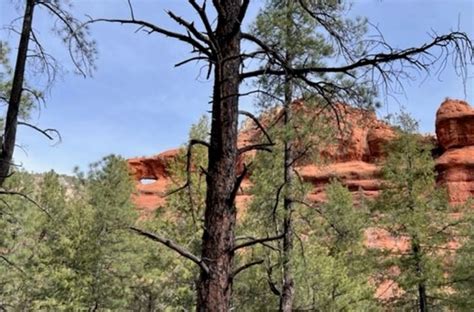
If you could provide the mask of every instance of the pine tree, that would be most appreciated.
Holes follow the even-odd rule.
[[[291,311],[295,294],[292,269],[292,262],[294,243],[293,223],[292,219],[293,209],[292,190],[295,183],[294,170],[297,159],[301,157],[301,153],[315,153],[313,148],[307,148],[315,143],[301,142],[304,140],[308,141],[305,135],[298,134],[302,128],[308,128],[308,124],[314,130],[313,124],[320,122],[319,131],[323,128],[322,118],[311,120],[311,116],[304,120],[304,114],[300,114],[299,118],[295,118],[296,112],[293,104],[295,100],[305,100],[306,111],[322,110],[318,104],[323,103],[315,94],[308,95],[306,81],[300,77],[296,77],[290,72],[280,76],[263,76],[256,82],[261,91],[260,105],[265,107],[279,99],[282,104],[282,121],[285,132],[279,137],[274,140],[282,140],[284,157],[281,170],[283,174],[282,195],[283,206],[282,225],[282,233],[283,281],[281,293],[280,311]],[[323,66],[327,60],[335,55],[333,47],[318,30],[319,23],[302,4],[295,1],[286,1],[274,0],[268,1],[257,17],[251,32],[268,46],[276,47],[288,67],[314,67]],[[328,1],[320,5],[329,13],[336,15],[343,10],[343,5],[335,1]],[[353,22],[352,36],[359,37],[365,32],[365,20]],[[335,18],[338,23],[352,23],[341,18]],[[331,79],[322,74],[316,75],[318,79]],[[359,86],[353,89],[364,90]]]
[[[451,266],[446,286],[451,288],[455,292],[447,298],[449,305],[457,311],[472,311],[474,308],[474,276],[473,272],[474,264],[474,215],[472,208],[473,201],[471,198],[463,207],[462,215],[461,219],[455,220],[453,224],[459,228],[455,232],[460,247],[456,252],[455,258],[453,262],[448,264]]]
[[[13,310],[53,310],[57,311],[72,310],[125,310],[131,301],[137,274],[143,270],[139,257],[140,243],[127,229],[137,218],[130,197],[133,186],[126,162],[118,157],[110,156],[92,166],[89,174],[79,176],[74,183],[66,189],[61,177],[53,172],[45,174],[36,188],[36,205],[23,206],[25,217],[21,219],[15,245],[19,246],[11,255],[12,262],[19,268],[13,277],[4,301]],[[35,181],[29,175],[30,181],[39,182],[38,177]]]
[[[139,222],[138,226],[150,232],[173,238],[174,242],[183,246],[194,253],[199,253],[202,234],[205,200],[205,174],[203,170],[207,167],[207,149],[203,146],[194,146],[189,156],[187,146],[183,146],[174,161],[170,164],[169,173],[171,182],[167,190],[166,202],[162,207],[158,207],[155,215],[152,219]],[[162,246],[147,245],[142,252],[143,259],[145,268],[135,291],[136,295],[135,306],[143,306],[145,311],[151,311],[151,306],[156,310],[192,310],[195,306],[196,281],[198,277],[199,271],[189,260],[179,257],[173,252]],[[189,140],[199,140],[207,142],[209,138],[209,120],[207,116],[202,116],[197,123],[192,125],[189,132]],[[177,192],[183,185],[187,185],[187,187]],[[144,238],[139,238],[145,243]]]
[[[351,193],[336,180],[326,187],[327,202],[322,204],[312,204],[301,201],[295,205],[293,220],[296,244],[293,259],[294,284],[295,288],[294,309],[330,311],[350,308],[353,311],[376,311],[378,308],[374,298],[374,288],[370,285],[371,261],[369,253],[363,246],[363,231],[368,223],[369,215],[365,205],[354,207]],[[265,263],[240,274],[236,280],[234,306],[246,311],[259,310],[275,310],[279,305],[279,290],[282,282],[281,255],[281,244],[270,242],[239,254],[239,260],[244,263],[264,259]],[[255,192],[253,202],[246,212],[242,232],[255,237],[264,237],[272,235],[274,227],[279,224],[273,221],[271,217],[275,202],[274,193],[277,184],[275,170],[267,164],[272,164],[277,167],[281,162],[274,163],[269,160],[270,154],[265,154],[265,167],[258,166],[253,173],[255,180],[262,179],[253,190]],[[304,185],[300,192],[306,193],[309,187]]]
[[[401,130],[397,139],[389,144],[388,156],[382,170],[384,182],[383,190],[376,202],[376,208],[380,215],[377,224],[399,239],[407,239],[406,250],[390,253],[387,265],[399,267],[400,274],[393,278],[404,293],[398,298],[394,298],[395,306],[402,309],[413,309],[423,312],[448,305],[444,298],[450,293],[443,286],[447,282],[445,274],[447,261],[454,255],[448,244],[456,237],[456,232],[462,223],[453,219],[445,191],[436,186],[434,166],[434,161],[431,153],[432,147],[423,141],[422,137],[416,133],[417,123],[406,115],[402,114],[399,120]]]
[[[195,10],[196,20],[183,18],[171,11],[167,12],[169,17],[178,24],[182,32],[164,28],[152,22],[135,18],[133,7],[129,2],[130,14],[129,18],[100,18],[90,22],[108,22],[136,26],[150,33],[162,35],[187,44],[195,54],[177,65],[183,65],[193,61],[204,61],[208,68],[207,78],[213,78],[210,143],[204,145],[208,148],[208,167],[206,171],[206,195],[203,232],[201,244],[201,254],[197,256],[177,245],[170,245],[170,239],[154,236],[155,241],[168,247],[197,265],[200,269],[200,276],[197,288],[197,310],[202,311],[216,311],[229,310],[232,297],[232,287],[234,271],[235,241],[235,228],[236,220],[235,197],[243,177],[237,172],[239,156],[250,151],[261,149],[263,145],[250,145],[239,148],[237,144],[239,112],[239,88],[242,82],[262,76],[283,76],[289,73],[303,80],[308,88],[316,91],[326,100],[326,104],[334,109],[333,102],[353,93],[355,84],[342,79],[336,83],[311,79],[325,73],[348,77],[354,82],[364,81],[375,87],[381,78],[386,84],[392,80],[399,82],[408,65],[425,70],[432,69],[434,64],[443,64],[446,49],[452,48],[458,54],[453,59],[457,65],[466,66],[467,59],[472,56],[470,41],[466,33],[456,32],[434,38],[431,42],[420,47],[402,50],[393,48],[381,38],[367,45],[361,50],[356,48],[362,46],[361,42],[348,35],[350,28],[335,22],[333,12],[327,11],[323,1],[297,1],[301,6],[322,25],[326,34],[337,42],[343,58],[332,67],[293,66],[281,57],[279,47],[269,46],[254,36],[243,31],[242,26],[251,0],[224,0],[212,2],[212,14],[207,10],[206,1],[189,0],[189,5]],[[245,66],[260,56],[266,61],[263,67],[253,70]],[[241,44],[244,40],[254,45],[255,50],[242,54]],[[439,57],[430,52],[438,47],[441,52]]]
[[[30,227],[24,227],[27,222],[33,222],[44,213],[39,211],[37,207],[25,197],[18,195],[2,195],[0,202],[0,309],[5,311],[14,310],[18,307],[27,308],[27,299],[23,294],[23,281],[27,276],[23,266],[24,260],[31,256],[32,245],[30,238],[37,233]],[[4,187],[17,194],[22,194],[31,196],[34,191],[33,177],[25,172],[19,171],[6,182]]]
[[[29,89],[26,83],[28,71],[35,72],[31,67],[37,66],[36,71],[44,75],[48,84],[52,83],[59,66],[51,55],[47,53],[35,33],[33,19],[37,10],[43,9],[55,19],[53,30],[68,46],[69,54],[76,69],[85,76],[87,71],[89,73],[94,61],[96,52],[94,42],[87,39],[87,25],[84,25],[63,7],[70,4],[65,1],[51,1],[45,2],[33,0],[26,0],[24,10],[21,30],[17,30],[12,26],[13,31],[20,35],[14,69],[7,68],[7,74],[13,74],[5,96],[0,97],[0,101],[8,104],[4,123],[0,154],[0,187],[3,186],[5,180],[9,175],[17,138],[17,129],[19,125],[27,125],[52,140],[50,133],[55,132],[50,129],[42,130],[21,120],[21,115],[25,97],[36,100],[44,100],[40,92]],[[33,58],[35,62],[27,62]],[[4,50],[3,43],[0,50]]]

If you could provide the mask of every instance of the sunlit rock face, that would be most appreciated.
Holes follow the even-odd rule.
[[[455,148],[460,148],[468,146],[474,146],[474,110],[466,101],[446,99],[440,106],[436,114],[436,132],[439,144],[443,149],[447,150]]]
[[[436,114],[436,131],[439,144],[443,151],[442,155],[436,159],[436,169],[438,172],[438,182],[446,187],[448,191],[450,203],[455,204],[463,204],[470,196],[474,196],[474,110],[466,101],[453,100],[447,99],[441,105]]]
[[[344,123],[338,125],[335,120],[332,126],[343,129],[335,139],[335,143],[325,147],[320,152],[318,163],[311,159],[316,157],[306,157],[297,163],[296,169],[302,179],[312,184],[313,188],[307,198],[316,202],[325,200],[324,187],[333,178],[337,178],[348,187],[356,199],[361,196],[372,198],[378,195],[381,188],[380,171],[380,164],[384,156],[384,146],[395,137],[395,131],[386,123],[377,119],[374,113],[340,104],[336,105]],[[474,196],[474,110],[467,102],[456,100],[446,100],[441,105],[436,116],[436,130],[437,138],[432,137],[426,138],[433,143],[439,151],[436,160],[436,169],[438,173],[438,183],[446,187],[452,204],[464,203],[470,196]],[[154,156],[129,159],[128,163],[136,181],[137,192],[134,196],[135,204],[144,216],[148,215],[165,203],[165,194],[170,185],[171,179],[168,170],[170,163],[178,154],[179,150],[175,149]],[[250,119],[244,125],[239,135],[238,146],[241,147],[246,145],[265,141],[262,133]],[[251,200],[251,185],[249,177],[245,177],[236,200],[237,205],[242,211]],[[278,122],[281,112],[277,110],[260,118],[264,127]],[[294,102],[295,110],[310,117],[315,114],[300,102]],[[238,162],[239,171],[243,167],[243,163],[255,156],[251,152]]]
[[[333,121],[332,127],[342,128],[334,143],[320,150],[318,157],[306,157],[296,163],[296,171],[303,180],[314,185],[306,199],[315,202],[326,201],[325,186],[333,178],[339,179],[353,194],[356,201],[362,196],[366,198],[375,198],[381,190],[381,163],[385,155],[385,145],[396,136],[395,131],[386,123],[377,119],[373,113],[339,104],[337,107],[345,123],[340,125]],[[465,203],[470,196],[474,196],[474,110],[469,104],[463,101],[447,99],[442,103],[436,114],[436,137],[430,135],[424,138],[434,146],[433,154],[436,159],[437,183],[447,188],[450,204],[455,205]],[[165,193],[172,184],[168,169],[173,159],[178,156],[179,150],[175,149],[154,156],[129,159],[128,163],[136,182],[136,192],[133,198],[142,218],[148,218],[154,211],[165,203]],[[379,228],[370,228],[365,231],[365,243],[367,247],[396,252],[403,252],[409,249],[410,243],[406,237],[396,237]],[[265,140],[261,130],[249,119],[244,125],[239,135],[238,148]],[[252,199],[250,179],[248,175],[243,181],[236,199],[239,219]],[[383,300],[400,295],[401,291],[389,276],[377,288],[376,297]],[[275,125],[275,121],[281,120],[281,112],[277,110],[260,117],[260,121],[264,126]],[[295,109],[311,117],[314,112],[308,109],[300,102],[294,102]],[[248,153],[238,161],[237,167],[240,172],[245,162],[249,162],[256,153]],[[397,270],[395,266],[392,274],[397,275]],[[456,244],[456,239],[449,243]],[[316,163],[315,158],[321,160]]]
[[[133,200],[143,219],[149,216],[159,207],[165,203],[165,193],[167,190],[171,179],[170,174],[168,169],[173,159],[178,156],[179,150],[177,149],[173,149],[151,157],[140,157],[128,159],[128,165],[135,181],[136,191],[133,195]]]

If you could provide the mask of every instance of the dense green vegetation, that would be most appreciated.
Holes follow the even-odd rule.
[[[67,11],[68,1],[25,0],[22,29],[12,29],[20,38],[14,67],[8,63],[9,48],[0,43],[0,99],[5,105],[5,118],[1,119],[0,174],[0,311],[283,311],[430,311],[473,311],[473,217],[468,205],[449,208],[444,190],[436,185],[432,149],[407,117],[401,118],[398,135],[387,148],[388,154],[381,162],[383,186],[379,198],[367,201],[362,192],[355,197],[336,177],[325,185],[326,201],[310,202],[308,194],[312,186],[302,182],[295,167],[302,161],[320,164],[316,156],[329,145],[340,144],[346,117],[341,110],[341,103],[373,109],[378,90],[389,94],[403,88],[402,81],[419,72],[442,71],[450,58],[457,73],[467,79],[467,67],[473,58],[472,41],[461,31],[433,37],[431,42],[403,50],[389,45],[382,36],[367,36],[365,19],[348,20],[344,17],[345,1],[268,0],[248,33],[243,26],[250,0],[212,0],[212,12],[206,11],[206,1],[187,1],[196,16],[189,20],[167,11],[179,29],[169,29],[135,17],[132,1],[127,1],[130,18],[91,18],[84,24]],[[148,219],[139,219],[131,198],[135,188],[125,159],[109,155],[71,179],[51,172],[39,176],[16,168],[13,159],[19,125],[30,127],[52,140],[55,129],[41,129],[27,122],[33,109],[43,100],[42,93],[28,86],[29,71],[51,84],[57,69],[56,62],[37,39],[33,19],[40,8],[54,16],[53,31],[66,44],[75,69],[85,76],[94,68],[95,42],[89,38],[88,27],[96,22],[136,26],[139,30],[172,38],[189,46],[194,56],[179,63],[176,67],[195,61],[202,62],[212,83],[210,119],[202,118],[190,131],[189,140],[169,169],[172,182],[164,206]],[[260,107],[277,106],[278,121],[263,126],[252,113],[239,110],[240,96],[260,94]],[[377,226],[407,245],[399,250],[370,250],[365,244],[364,231]],[[262,133],[263,143],[250,142],[242,147],[238,139],[239,116],[245,115]],[[250,177],[252,200],[245,209],[237,208],[236,199],[246,177]],[[389,298],[377,298],[377,286],[387,281],[399,291]],[[241,92],[241,85],[257,87],[249,92]]]
[[[389,146],[390,152],[383,169],[386,189],[376,201],[359,201],[356,205],[350,192],[336,179],[326,186],[327,203],[312,204],[303,200],[310,187],[302,184],[292,190],[296,204],[293,213],[296,245],[292,253],[295,290],[295,308],[300,309],[326,311],[378,311],[389,307],[411,311],[419,302],[420,284],[425,288],[426,302],[431,309],[442,311],[452,307],[460,311],[469,311],[472,307],[472,260],[472,219],[467,211],[461,219],[451,220],[443,190],[435,188],[433,163],[429,146],[423,146],[420,135],[405,131]],[[87,173],[80,172],[66,184],[63,178],[51,171],[40,177],[17,171],[8,181],[8,189],[22,195],[4,195],[1,202],[0,307],[7,311],[41,310],[58,311],[94,310],[135,311],[189,311],[195,307],[195,284],[199,271],[193,263],[166,248],[130,231],[129,227],[137,223],[137,216],[130,198],[134,188],[125,161],[119,157],[110,156],[91,166]],[[277,308],[279,303],[278,293],[282,283],[281,241],[276,240],[237,251],[236,267],[256,263],[235,276],[232,306],[241,311],[265,311]],[[205,149],[195,148],[193,154],[192,189],[171,194],[165,207],[159,208],[152,219],[138,222],[141,228],[171,237],[192,252],[198,252],[202,226],[205,187],[202,182],[206,160]],[[282,153],[262,153],[257,156],[252,174],[254,200],[239,220],[237,242],[244,242],[250,237],[269,237],[278,233],[283,204],[275,202],[275,193],[282,179],[281,171],[276,170],[282,161]],[[387,230],[396,236],[410,238],[410,249],[402,254],[367,249],[364,244],[363,231],[373,225],[375,217],[376,226]],[[376,280],[395,265],[401,273],[391,277],[404,292],[389,301],[380,301],[375,298]],[[169,187],[172,192],[187,180],[186,147],[171,168],[175,184]],[[190,139],[207,140],[208,122],[204,117],[190,130]],[[455,236],[463,243],[457,256],[451,253],[449,257],[440,248]]]

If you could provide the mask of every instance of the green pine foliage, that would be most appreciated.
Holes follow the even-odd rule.
[[[180,188],[188,181],[187,162],[187,152],[188,146],[182,146],[177,158],[170,166],[169,172],[172,182],[166,191],[170,193],[164,206],[157,208],[155,218],[139,222],[138,226],[172,240],[195,254],[200,254],[200,243],[201,243],[205,193],[205,175],[202,168],[207,168],[207,148],[200,145],[193,145],[191,154],[192,164],[189,176],[190,180],[190,186],[182,189]],[[196,287],[195,282],[198,278],[199,270],[195,264],[179,256],[173,251],[162,245],[155,242],[147,241],[148,248],[141,252],[146,269],[142,277],[142,284],[139,288],[141,301],[143,306],[153,307],[157,311],[189,311],[194,309],[196,301],[195,297]],[[191,127],[189,134],[189,140],[201,140],[207,142],[210,128],[207,116],[202,116],[198,122]]]
[[[472,208],[464,212],[462,220],[465,222],[463,228],[456,233],[462,246],[457,250],[455,260],[453,264],[452,269],[447,286],[452,288],[455,292],[449,299],[450,306],[456,311],[470,311],[474,310],[474,216]],[[472,200],[466,205],[472,205]]]
[[[133,300],[134,284],[138,282],[137,274],[143,270],[138,253],[143,246],[127,229],[138,217],[129,198],[133,187],[125,160],[115,156],[110,156],[91,166],[89,173],[77,179],[75,185],[66,190],[57,173],[51,172],[44,175],[39,185],[32,185],[35,176],[18,172],[7,180],[11,186],[35,200],[35,205],[20,196],[5,199],[7,208],[14,209],[18,224],[8,227],[10,243],[1,249],[6,251],[10,263],[3,262],[0,267],[2,279],[9,279],[2,292],[1,304],[9,310],[37,310],[60,311],[83,310],[125,310]],[[20,187],[29,185],[28,189]]]
[[[337,46],[337,42],[330,42],[322,33],[321,26],[297,1],[287,0],[267,0],[250,28],[249,32],[270,47],[279,52],[288,64],[295,68],[312,67],[324,67],[328,64],[333,64],[341,52]],[[365,47],[362,38],[367,31],[367,19],[358,17],[352,19],[347,17],[347,11],[350,4],[335,0],[322,1],[310,0],[305,2],[307,8],[323,11],[334,17],[331,27],[335,29],[351,29],[344,39],[354,43],[350,53],[357,55],[361,54]],[[275,103],[275,99],[282,99],[289,84],[292,95],[292,100],[304,98],[309,99],[316,97],[314,89],[308,88],[304,81],[291,76],[279,76],[267,75],[259,77],[255,84],[264,92],[259,94],[258,104],[265,109]],[[332,95],[329,101],[350,103],[371,109],[376,105],[375,98],[377,91],[370,87],[368,82],[360,80],[356,81],[346,78],[341,75],[334,75],[326,73],[322,73],[310,78],[324,81],[329,84],[333,81],[338,81],[340,86],[350,89],[350,93],[336,88],[331,91]],[[264,64],[263,66],[270,68],[275,64]],[[349,51],[342,51],[343,54]]]
[[[436,179],[433,158],[431,154],[432,147],[419,135],[415,132],[417,128],[414,121],[403,114],[400,119],[400,132],[398,138],[389,144],[387,159],[383,167],[382,173],[384,180],[383,191],[375,202],[377,225],[388,231],[394,236],[408,241],[407,249],[399,252],[391,252],[386,255],[388,259],[386,264],[391,267],[397,266],[401,272],[394,279],[403,292],[398,298],[393,298],[392,304],[400,309],[418,309],[423,291],[427,298],[427,309],[432,310],[444,310],[449,304],[451,295],[454,291],[448,289],[450,277],[447,273],[449,267],[453,265],[454,250],[450,247],[449,243],[454,242],[469,222],[462,214],[457,216],[453,214],[447,200],[446,192],[436,185]],[[469,244],[463,248],[469,249]],[[459,211],[465,207],[458,207]]]
[[[319,205],[306,205],[306,195],[310,189],[310,185],[295,183],[290,191],[295,202],[299,202],[292,213],[295,233],[295,247],[292,254],[295,285],[295,309],[330,311],[350,309],[352,311],[376,311],[378,308],[374,298],[374,288],[369,282],[371,271],[370,253],[363,247],[363,230],[368,226],[369,213],[365,205],[356,207],[348,190],[337,181],[333,181],[326,189],[328,199],[326,203]],[[254,168],[251,178],[253,183],[252,192],[252,202],[246,211],[237,238],[260,237],[271,237],[281,232],[282,200],[283,193],[280,193],[278,204],[276,195],[283,182],[282,170],[283,153],[260,153],[254,161]],[[272,292],[271,283],[277,290],[281,289],[282,269],[281,246],[280,242],[269,242],[264,245],[248,248],[237,255],[238,263],[243,264],[264,259],[264,264],[245,270],[236,277],[234,289],[234,306],[243,311],[268,311],[277,309],[279,302],[278,295]]]
[[[195,284],[199,271],[196,265],[165,247],[129,231],[129,225],[134,225],[170,238],[194,253],[199,255],[205,188],[206,147],[195,145],[192,152],[191,193],[187,189],[171,194],[165,206],[158,209],[155,218],[140,221],[130,199],[134,187],[125,160],[112,155],[92,165],[87,173],[80,173],[66,184],[62,176],[50,171],[41,177],[20,171],[8,179],[5,187],[11,194],[3,194],[0,201],[0,309],[8,311],[76,311],[84,310],[115,311],[189,311],[195,309]],[[283,152],[259,153],[254,160],[251,177],[253,200],[238,220],[237,244],[250,238],[269,237],[281,232],[282,196],[289,193],[295,202],[293,213],[295,244],[292,254],[295,289],[295,309],[325,311],[377,311],[381,308],[374,295],[379,266],[363,243],[363,231],[376,219],[376,225],[399,237],[408,237],[411,243],[418,242],[420,251],[415,255],[412,244],[406,253],[385,253],[377,258],[384,268],[397,266],[401,273],[393,279],[405,291],[386,303],[385,309],[408,310],[417,306],[417,287],[422,283],[426,286],[430,309],[437,310],[472,311],[473,220],[468,203],[453,210],[447,204],[445,193],[436,187],[431,150],[417,134],[404,131],[390,146],[390,152],[383,169],[384,190],[379,198],[372,204],[363,200],[355,203],[351,193],[336,179],[326,186],[327,202],[311,205],[306,198],[311,186],[299,182],[287,189],[282,189],[278,203],[275,196],[283,181],[282,172]],[[279,298],[275,293],[281,289],[282,277],[281,242],[273,241],[237,251],[235,268],[254,262],[260,262],[234,276],[233,307],[239,311],[270,311],[278,308]],[[173,181],[170,191],[184,185],[188,177],[186,170],[186,147],[169,170]],[[207,141],[209,120],[203,118],[190,130],[190,138]],[[445,248],[454,238],[461,248],[455,253]],[[285,132],[284,127],[274,127],[273,137],[277,138]],[[276,152],[282,149],[281,141],[277,139]],[[414,124],[400,129],[415,129]]]

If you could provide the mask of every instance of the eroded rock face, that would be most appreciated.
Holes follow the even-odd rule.
[[[325,165],[318,165],[310,161],[299,161],[296,170],[305,181],[312,183],[314,187],[308,196],[313,201],[325,201],[324,186],[333,178],[339,178],[355,196],[363,195],[369,197],[377,196],[381,188],[379,164],[384,155],[384,145],[395,137],[395,131],[384,122],[377,120],[375,114],[339,104],[339,109],[345,113],[344,133],[335,139],[339,143],[328,146],[319,153]],[[437,113],[436,126],[437,139],[427,138],[437,145],[442,154],[436,159],[436,169],[438,173],[438,182],[447,187],[451,204],[464,203],[470,196],[474,196],[474,109],[464,101],[446,100],[441,105]],[[171,150],[152,157],[133,158],[128,161],[137,183],[137,193],[134,197],[137,207],[146,215],[165,203],[164,195],[169,185],[170,177],[167,169],[170,163],[178,154],[178,150]],[[262,141],[262,134],[250,120],[240,133],[238,147]],[[247,176],[236,200],[237,206],[242,209],[251,201],[250,182]],[[261,123],[269,125],[270,119],[266,115]],[[296,102],[297,109],[304,109],[300,102]],[[152,179],[151,183],[143,183],[143,179]],[[245,162],[254,155],[247,153]],[[240,159],[238,167],[242,167],[244,159]],[[277,110],[274,114],[278,120],[279,113]],[[306,115],[312,111],[305,111]]]
[[[371,197],[377,196],[381,190],[380,169],[380,161],[384,156],[384,146],[395,137],[395,131],[385,123],[377,119],[375,114],[341,105],[340,109],[345,115],[344,134],[336,138],[337,143],[324,148],[319,155],[324,164],[315,164],[314,161],[302,160],[297,163],[296,169],[300,177],[314,186],[307,199],[317,202],[326,201],[324,190],[326,185],[332,178],[338,178],[353,193],[356,200],[358,196]],[[449,195],[450,204],[464,204],[470,196],[474,196],[474,109],[464,101],[446,100],[441,105],[436,116],[436,137],[426,137],[426,140],[435,146],[436,167],[438,183],[446,187]],[[164,195],[170,185],[171,179],[167,169],[173,159],[177,157],[179,150],[171,150],[152,157],[132,158],[128,162],[136,181],[137,192],[133,197],[143,219],[148,217],[153,211],[165,203]],[[367,247],[397,252],[406,251],[409,247],[409,239],[402,237],[395,237],[380,228],[370,228],[365,231],[365,242]],[[249,120],[239,135],[238,146],[241,147],[258,142],[262,142],[262,132]],[[238,219],[252,199],[250,178],[246,177],[243,181],[236,199],[238,210]],[[377,286],[376,297],[382,300],[399,296],[402,290],[389,278]],[[254,157],[254,153],[247,153],[244,158],[239,159],[238,168],[242,171],[243,163]],[[272,121],[265,115],[260,122],[266,126]],[[304,109],[303,105],[297,101],[298,109]],[[151,183],[143,183],[143,179],[151,179]],[[277,120],[280,112],[276,111],[274,115]],[[392,275],[398,275],[396,266]],[[457,244],[455,240],[449,244]],[[306,115],[312,111],[305,111]]]
[[[474,146],[474,109],[465,101],[446,99],[441,105],[436,114],[436,132],[439,144],[443,149],[448,150],[454,148],[461,148],[467,146]]]
[[[132,174],[135,179],[136,187],[136,192],[133,196],[133,199],[137,208],[140,212],[142,218],[148,217],[152,212],[165,203],[165,197],[164,195],[168,188],[171,179],[168,169],[171,163],[179,153],[179,149],[173,149],[151,157],[141,157],[128,159],[128,164]]]
[[[470,196],[474,196],[474,110],[466,101],[452,100],[448,99],[443,102],[438,110],[436,117],[436,131],[439,144],[443,151],[440,157],[436,159],[436,169],[438,172],[438,182],[447,188],[451,204],[462,204],[466,202]]]

